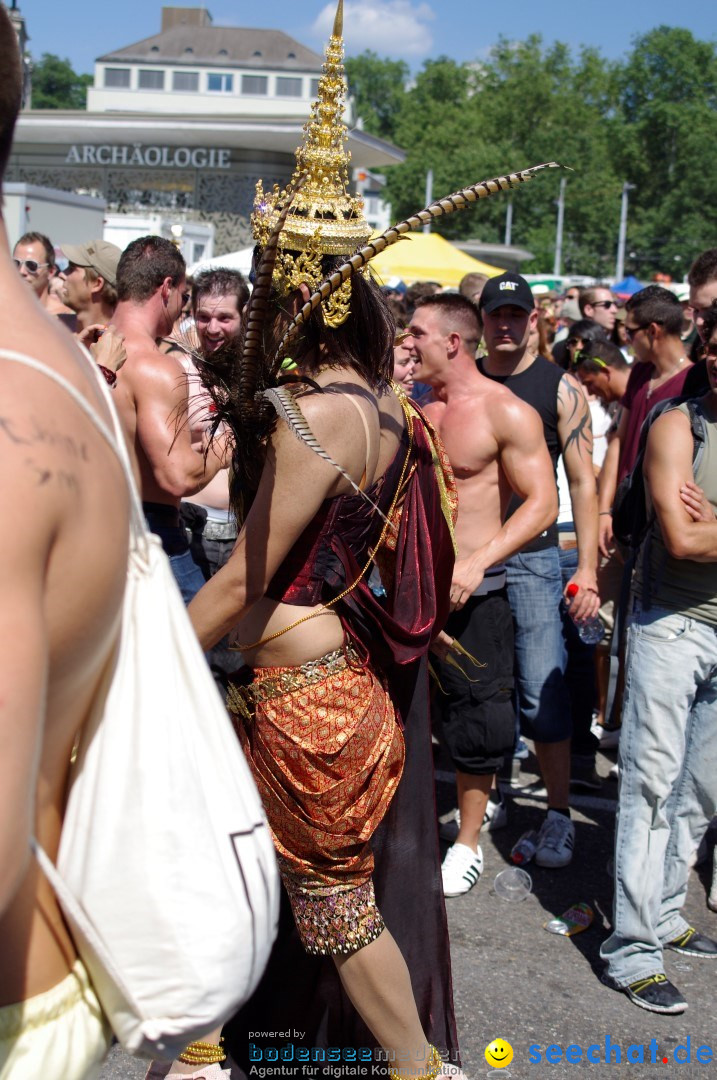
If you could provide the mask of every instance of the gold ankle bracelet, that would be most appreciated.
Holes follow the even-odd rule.
[[[413,1075],[407,1076],[400,1073],[396,1070],[388,1069],[390,1080],[434,1080],[442,1070],[443,1064],[442,1060],[435,1046],[429,1045],[430,1052],[428,1059],[428,1068],[427,1072],[419,1075]]]
[[[226,1058],[222,1045],[225,1039],[221,1038],[219,1044],[198,1041],[190,1043],[182,1052],[178,1057],[179,1061],[185,1064],[190,1064],[207,1065],[224,1062]]]

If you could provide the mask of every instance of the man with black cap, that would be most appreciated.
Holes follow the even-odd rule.
[[[487,355],[478,361],[483,375],[503,384],[538,411],[553,464],[563,455],[571,496],[577,541],[577,569],[563,592],[556,525],[552,526],[507,561],[508,596],[514,616],[516,639],[516,685],[522,730],[533,739],[548,798],[548,813],[540,831],[536,861],[541,866],[560,867],[570,863],[574,844],[574,826],[569,817],[570,754],[572,727],[569,692],[564,677],[567,659],[561,619],[561,599],[571,584],[579,589],[571,602],[571,613],[578,623],[597,614],[599,603],[597,588],[597,496],[592,461],[592,432],[588,404],[576,377],[528,350],[528,343],[538,318],[529,284],[518,274],[506,273],[488,280],[479,303]],[[509,516],[521,503],[514,494],[508,509]]]
[[[81,334],[93,327],[104,328],[111,322],[117,302],[116,279],[118,263],[122,252],[116,245],[104,240],[97,239],[84,244],[64,245],[62,249],[68,261],[68,267],[59,275],[64,281],[64,301],[77,315],[77,333]]]

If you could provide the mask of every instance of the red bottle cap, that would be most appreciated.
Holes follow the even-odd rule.
[[[566,589],[567,594],[570,598],[574,598],[579,592],[579,587],[574,583],[572,583],[567,586],[567,591]]]

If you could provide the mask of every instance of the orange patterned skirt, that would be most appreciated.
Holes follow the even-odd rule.
[[[307,951],[318,954],[351,953],[376,939],[385,927],[376,905],[372,881],[373,859],[370,840],[388,808],[401,778],[405,752],[403,736],[386,689],[371,669],[357,664],[356,654],[342,649],[299,667],[267,667],[253,669],[253,681],[248,685],[232,684],[227,699],[242,746],[253,772],[273,834],[281,874],[290,899],[299,934]]]

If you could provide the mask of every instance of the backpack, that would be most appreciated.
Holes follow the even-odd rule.
[[[632,471],[623,478],[617,488],[613,504],[613,533],[619,543],[634,552],[638,550],[655,521],[655,509],[647,510],[646,488],[643,470],[647,441],[652,424],[660,416],[683,403],[687,404],[694,443],[693,456],[693,470],[696,468],[704,448],[706,437],[706,422],[697,399],[685,399],[677,397],[661,401],[654,406],[645,419],[641,429],[637,456]]]
[[[119,457],[130,493],[130,547],[121,628],[116,653],[106,672],[105,684],[84,727],[72,772],[56,867],[34,839],[30,844],[64,911],[78,951],[114,1033],[129,1053],[172,1060],[187,1044],[226,1022],[251,995],[266,965],[278,924],[279,886],[273,843],[256,786],[208,667],[159,540],[147,531],[120,423],[103,377],[91,366],[113,419],[113,432],[71,383],[33,358],[0,349],[0,357],[40,372],[62,387],[90,419]]]

